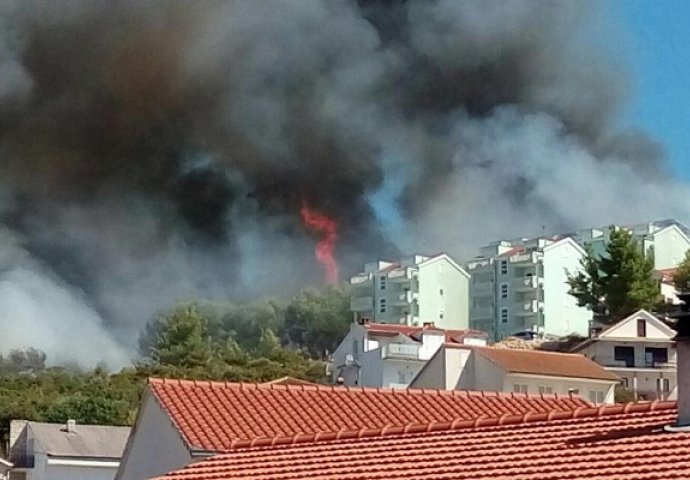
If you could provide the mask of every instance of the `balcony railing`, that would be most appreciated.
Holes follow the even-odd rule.
[[[522,277],[519,277],[513,280],[512,284],[513,290],[520,292],[524,292],[532,290],[538,288],[543,281],[542,277],[532,276],[526,276]]]
[[[381,350],[383,359],[389,358],[410,359],[415,359],[415,360],[419,358],[419,346],[411,344],[404,344],[392,343],[383,346]]]
[[[350,278],[350,282],[352,286],[361,287],[371,285],[373,278],[372,274],[362,274]]]
[[[531,300],[526,302],[520,302],[516,303],[515,315],[520,316],[530,316],[540,312],[543,310],[543,302],[535,300]]]

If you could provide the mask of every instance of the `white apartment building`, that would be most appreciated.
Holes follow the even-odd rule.
[[[333,354],[332,378],[334,383],[350,386],[397,388],[407,388],[410,382],[441,346],[447,344],[486,346],[486,334],[482,332],[439,329],[429,324],[419,327],[389,324],[353,323],[350,330]]]
[[[488,332],[489,338],[497,341],[520,332],[535,332],[541,336],[560,337],[574,333],[588,335],[591,313],[586,308],[578,306],[575,298],[568,294],[567,276],[581,270],[580,260],[585,254],[584,249],[570,237],[557,239],[541,238],[529,240],[499,241],[482,248],[478,257],[466,265],[471,274],[470,289],[470,328]]]
[[[380,261],[366,263],[363,272],[351,278],[351,307],[355,322],[365,321],[413,326],[420,326],[425,323],[432,323],[443,329],[469,329],[468,302],[468,287],[470,275],[458,264],[445,253],[433,257],[417,255],[404,258],[398,262]]]
[[[654,270],[666,270],[676,268],[683,260],[686,253],[690,248],[690,239],[686,233],[687,228],[679,222],[671,220],[667,220],[620,227],[629,230],[638,242],[645,253],[650,252],[654,254]],[[610,232],[610,227],[594,228],[577,231],[573,236],[581,244],[590,244],[595,254],[601,254],[605,251]]]

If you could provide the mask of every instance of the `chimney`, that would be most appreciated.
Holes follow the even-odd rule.
[[[673,431],[681,430],[686,431],[690,430],[690,291],[686,291],[678,294],[678,298],[682,301],[680,311],[671,316],[677,320],[674,328],[677,332],[675,338],[676,344],[677,366],[678,417],[676,425],[666,428]]]
[[[76,433],[76,421],[72,419],[68,419],[66,425],[66,429],[67,433]]]

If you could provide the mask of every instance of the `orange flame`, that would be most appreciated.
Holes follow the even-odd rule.
[[[339,271],[334,255],[335,246],[338,236],[337,222],[331,218],[314,210],[312,210],[304,200],[300,212],[303,223],[310,230],[321,234],[322,236],[315,248],[315,255],[318,262],[323,265],[326,271],[326,278],[329,283],[335,283],[338,281]]]

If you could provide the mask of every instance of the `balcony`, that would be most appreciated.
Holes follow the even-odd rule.
[[[535,300],[530,301],[517,303],[515,304],[514,313],[517,316],[531,316],[543,311],[543,302]]]
[[[412,326],[420,324],[419,323],[419,316],[410,314],[406,314],[398,318],[398,323],[404,325]]]
[[[369,287],[373,286],[373,278],[372,274],[361,274],[356,276],[355,276],[350,279],[350,284],[354,287]]]
[[[509,258],[509,262],[513,264],[516,267],[529,267],[537,264],[541,256],[540,252],[527,252],[525,253],[521,253],[514,255]]]
[[[406,359],[415,360],[419,359],[419,346],[412,344],[404,344],[392,343],[383,346],[381,350],[382,359]]]
[[[404,291],[394,300],[393,305],[398,306],[409,306],[410,304],[418,299],[418,293],[409,291]]]
[[[408,268],[399,268],[392,271],[388,273],[388,280],[391,282],[406,282],[412,279],[413,275],[412,269]]]
[[[514,279],[511,284],[513,291],[520,292],[527,292],[539,288],[540,284],[544,285],[543,284],[543,278],[531,275],[533,276],[529,276],[519,277]]]
[[[490,319],[494,319],[494,308],[490,306],[485,307],[479,307],[470,309],[470,319],[475,320]]]
[[[373,297],[369,296],[364,297],[352,297],[351,299],[350,310],[354,312],[368,312],[373,311]]]
[[[475,283],[470,284],[469,291],[470,289],[470,296],[482,297],[487,296],[493,296],[495,292],[495,284],[490,281],[485,282]]]

